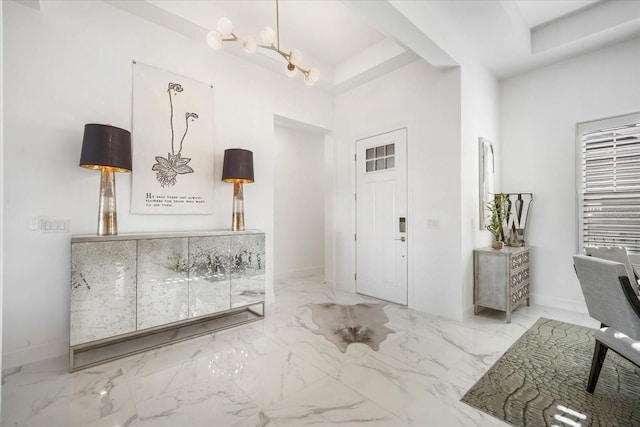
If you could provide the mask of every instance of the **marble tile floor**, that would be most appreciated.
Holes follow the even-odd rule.
[[[391,304],[384,308],[390,320],[386,325],[394,330],[375,352],[364,344],[351,344],[345,354],[322,336],[312,333],[316,328],[306,303],[333,302],[343,304],[376,301],[363,296],[337,291],[328,287],[317,277],[286,280],[276,285],[276,302],[267,306],[267,317],[261,321],[108,363],[71,374],[67,372],[67,358],[58,358],[3,372],[1,426],[94,427],[184,427],[361,426],[502,426],[506,424],[459,401],[461,397],[510,346],[522,334],[541,316],[593,327],[599,324],[584,314],[534,307],[520,307],[514,312],[511,324],[506,324],[504,313],[487,310],[463,322],[452,321]]]

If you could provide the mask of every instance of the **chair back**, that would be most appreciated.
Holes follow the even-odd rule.
[[[574,265],[585,299],[590,316],[615,330],[623,333],[635,340],[640,340],[640,317],[632,306],[623,289],[619,277],[627,277],[625,266],[621,263],[590,256],[580,255],[574,255]]]
[[[624,265],[630,280],[632,284],[636,283],[634,270],[627,252],[624,247],[584,247],[586,255],[592,256],[621,263]]]

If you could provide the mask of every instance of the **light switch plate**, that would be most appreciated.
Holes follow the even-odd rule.
[[[70,220],[68,219],[51,218],[42,216],[34,216],[30,218],[30,222],[29,226],[31,231],[42,231],[46,233],[65,233],[69,232],[70,228]]]

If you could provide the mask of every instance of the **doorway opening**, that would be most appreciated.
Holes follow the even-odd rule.
[[[274,127],[275,150],[274,158],[274,269],[276,281],[294,277],[303,277],[317,275],[324,280],[325,252],[325,130],[276,116]]]

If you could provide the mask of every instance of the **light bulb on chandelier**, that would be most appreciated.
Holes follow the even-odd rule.
[[[260,40],[263,45],[269,46],[273,45],[273,44],[275,40],[275,33],[273,29],[267,26],[260,31]]]
[[[257,44],[254,38],[250,36],[244,36],[241,40],[241,44],[242,48],[246,53],[250,54],[254,53],[257,47]]]
[[[303,71],[305,82],[308,86],[312,86],[313,85],[319,80],[320,74],[319,70],[315,68],[310,68],[308,71],[304,72]]]
[[[230,19],[226,18],[227,17],[223,17],[221,18],[220,18],[217,24],[217,30],[223,38],[227,38],[233,35],[233,25]]]
[[[289,55],[289,62],[294,65],[298,66],[302,63],[303,57],[302,53],[298,50],[297,49],[293,49]]]
[[[216,50],[220,49],[222,47],[223,41],[222,37],[219,32],[215,31],[210,31],[207,35],[207,42],[210,47]]]
[[[305,69],[301,67],[303,56],[299,50],[294,49],[290,52],[285,52],[280,49],[279,36],[279,19],[278,0],[276,0],[276,31],[269,27],[262,28],[259,34],[260,44],[251,36],[238,37],[233,31],[233,24],[230,19],[223,17],[218,20],[216,30],[210,31],[207,35],[207,42],[210,47],[216,50],[220,49],[225,42],[234,42],[239,41],[243,50],[251,55],[258,47],[276,52],[286,60],[285,74],[290,77],[296,76],[298,70],[302,73],[305,83],[310,86],[314,85],[319,79],[319,73],[318,69],[314,68]]]

